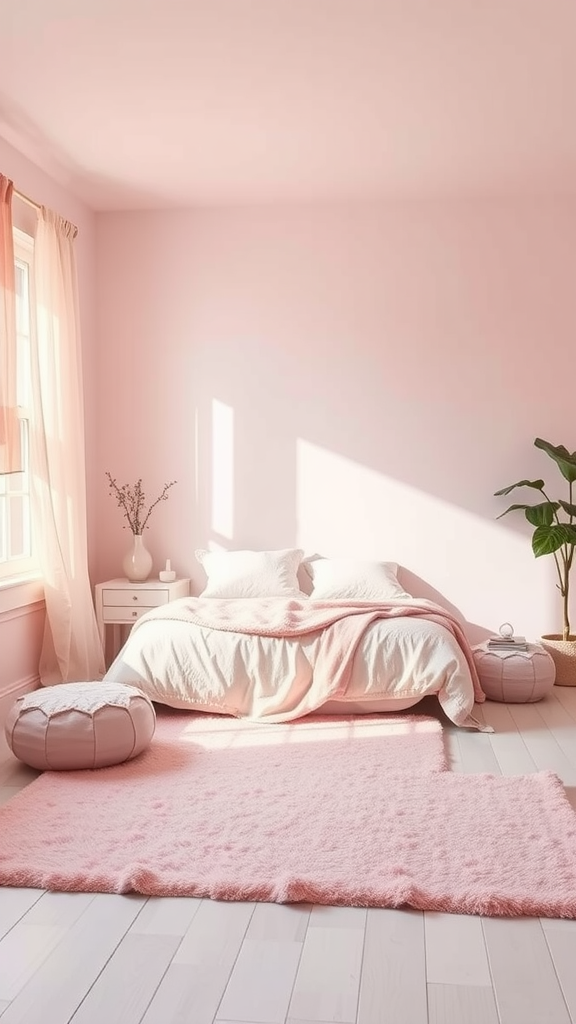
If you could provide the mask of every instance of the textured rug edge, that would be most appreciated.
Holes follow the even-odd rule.
[[[495,894],[488,897],[466,896],[456,899],[434,897],[418,886],[401,886],[376,895],[359,888],[344,900],[331,889],[304,879],[292,879],[280,887],[271,886],[265,888],[259,883],[249,884],[239,887],[232,879],[227,883],[212,884],[208,881],[184,884],[172,883],[169,887],[144,865],[135,866],[127,871],[126,877],[114,888],[97,876],[80,880],[62,878],[58,873],[23,872],[19,879],[16,872],[9,872],[9,882],[0,871],[0,886],[45,889],[52,892],[136,895],[151,897],[190,897],[225,902],[248,902],[290,904],[311,904],[344,907],[376,909],[411,909],[422,911],[505,918],[526,916],[560,919],[576,919],[576,894],[568,904],[553,897],[537,899],[513,899]]]

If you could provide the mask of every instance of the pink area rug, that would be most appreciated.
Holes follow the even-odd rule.
[[[219,899],[416,908],[466,913],[576,917],[576,819],[557,777],[550,773],[504,778],[485,775],[459,775],[446,772],[440,726],[434,719],[408,715],[360,719],[309,719],[281,727],[162,711],[151,749],[130,763],[98,771],[46,773],[0,809],[0,884],[39,887],[56,890],[203,896]]]

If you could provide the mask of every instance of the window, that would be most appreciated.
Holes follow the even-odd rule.
[[[30,352],[34,323],[32,312],[33,282],[33,238],[14,228],[17,346],[17,372],[16,391],[22,443],[23,472],[0,476],[0,580],[28,573],[37,568],[33,547],[33,539],[30,506],[29,438],[30,434],[31,372]]]

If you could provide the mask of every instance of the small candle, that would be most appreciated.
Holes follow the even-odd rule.
[[[171,560],[169,559],[167,559],[165,568],[167,572],[170,572],[171,570]]]

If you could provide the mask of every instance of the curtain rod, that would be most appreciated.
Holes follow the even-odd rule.
[[[16,197],[23,201],[30,206],[38,210],[41,209],[41,204],[39,204],[33,200],[25,194],[15,188],[14,187],[13,193]]]
[[[38,211],[42,209],[42,204],[40,204],[22,192],[15,188],[13,190],[13,195],[15,196],[28,205]],[[76,225],[70,224],[73,229],[73,233],[72,237],[75,238],[78,233],[78,229]]]

